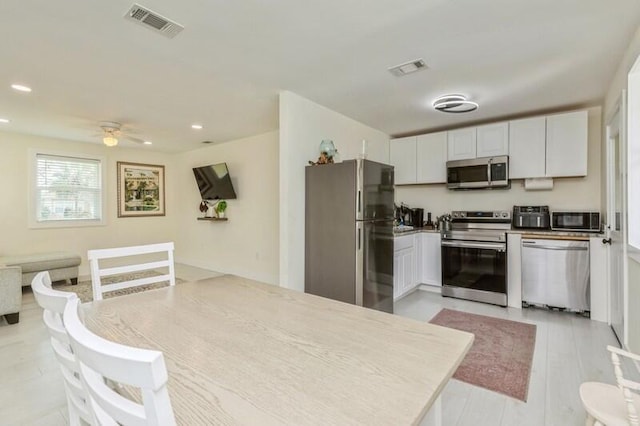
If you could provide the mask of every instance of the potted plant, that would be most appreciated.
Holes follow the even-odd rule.
[[[225,211],[227,207],[227,202],[224,200],[220,200],[216,205],[215,210],[218,218],[224,218],[225,216]]]

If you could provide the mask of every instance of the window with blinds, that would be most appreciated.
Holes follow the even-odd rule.
[[[102,194],[101,159],[80,158],[43,154],[37,153],[36,158],[35,203],[35,218],[37,223],[45,223],[57,221],[73,222],[78,221],[102,221]]]

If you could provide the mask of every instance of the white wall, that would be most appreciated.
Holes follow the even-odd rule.
[[[84,276],[89,274],[86,258],[87,249],[100,248],[168,241],[173,237],[174,222],[178,213],[174,207],[175,198],[174,183],[176,169],[173,156],[144,149],[132,149],[120,147],[108,148],[101,144],[82,143],[6,132],[0,132],[0,255],[24,254],[60,250],[75,252],[83,258],[79,273]],[[102,226],[68,228],[28,229],[28,198],[31,192],[28,179],[29,169],[29,149],[65,152],[73,154],[102,156],[106,158],[106,225]],[[165,165],[165,178],[166,216],[162,217],[117,218],[116,161],[125,161],[161,165]]]
[[[278,216],[279,212],[278,189],[278,131],[206,147],[177,155],[176,177],[178,221],[176,225],[176,261],[203,268],[237,275],[278,285],[278,262],[279,248]],[[227,162],[237,199],[227,200],[228,206],[226,213],[229,221],[197,221],[202,215],[198,208],[201,200],[193,173],[192,167]]]
[[[600,198],[600,183],[601,108],[589,108],[588,168],[586,177],[576,178],[564,178],[554,179],[554,189],[549,191],[524,191],[524,180],[514,180],[510,189],[502,190],[454,191],[447,189],[445,184],[396,186],[396,202],[404,202],[412,207],[421,207],[425,209],[425,221],[427,212],[432,212],[432,219],[444,213],[454,210],[512,210],[514,205],[549,205],[551,209],[604,210]]]
[[[362,140],[366,139],[368,143],[367,158],[376,161],[388,163],[389,136],[352,119],[285,90],[280,95],[280,245],[280,285],[300,291],[304,291],[305,175],[304,168],[309,160],[317,161],[320,142],[324,139],[332,139],[343,160],[357,158],[361,150]]]

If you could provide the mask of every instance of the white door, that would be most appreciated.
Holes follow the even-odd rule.
[[[613,329],[620,342],[624,344],[625,328],[625,279],[624,275],[626,256],[626,244],[624,240],[625,231],[626,193],[625,189],[626,177],[626,159],[624,135],[625,130],[626,93],[623,92],[617,111],[609,120],[606,129],[607,141],[607,223],[605,228],[607,240],[610,241],[609,256],[609,284],[610,292],[609,299],[610,321]]]

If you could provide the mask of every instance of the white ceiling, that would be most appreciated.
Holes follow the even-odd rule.
[[[98,143],[98,121],[120,121],[134,136],[154,141],[153,150],[183,151],[199,147],[202,140],[222,142],[278,129],[278,91],[289,90],[389,134],[398,135],[569,106],[600,103],[630,39],[640,22],[640,3],[636,0],[270,0],[223,1],[219,0],[142,0],[144,6],[185,26],[185,30],[172,40],[122,18],[134,2],[130,0],[1,0],[0,5],[0,116],[13,120],[3,130]],[[437,113],[430,106],[435,96],[460,92],[481,105],[477,112],[462,115]],[[386,68],[421,57],[430,69],[399,78],[392,76]],[[11,90],[11,83],[25,83],[34,89],[27,95]],[[199,132],[189,126],[197,121],[206,127]]]

